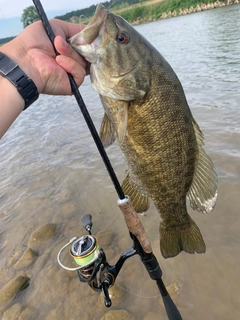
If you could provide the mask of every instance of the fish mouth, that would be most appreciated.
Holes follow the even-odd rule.
[[[104,23],[106,17],[108,12],[101,3],[100,5],[99,3],[96,10],[94,15],[91,20],[85,28],[79,33],[72,37],[71,37],[69,41],[71,45],[75,48],[82,45],[91,45],[98,36],[101,28]]]

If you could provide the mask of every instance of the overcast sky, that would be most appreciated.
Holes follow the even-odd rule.
[[[30,0],[0,0],[0,38],[17,35],[22,29],[22,24],[20,20],[22,14],[24,9],[29,6],[33,5],[33,2]],[[94,4],[101,3],[97,0],[41,0],[42,5],[47,14],[49,18],[66,13],[71,11],[88,7]]]

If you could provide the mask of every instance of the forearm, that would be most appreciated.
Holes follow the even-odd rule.
[[[29,89],[26,93],[19,93],[16,84],[21,79],[20,83],[24,83],[24,87],[26,82],[21,82],[24,78],[24,71],[16,65],[22,64],[25,69],[27,64],[22,63],[23,59],[22,60],[21,45],[17,50],[16,46],[18,41],[14,40],[9,43],[5,45],[0,48],[0,68],[1,66],[0,75],[0,139],[8,129],[24,108],[26,106],[26,102],[24,99],[29,96]],[[38,95],[37,89],[34,93],[35,99],[37,99]],[[24,90],[22,86],[18,83],[18,88]],[[27,80],[28,76],[25,74]],[[27,84],[27,89],[29,86]],[[33,86],[35,87],[33,82]]]
[[[24,104],[25,104],[23,99],[11,82],[7,79],[1,76],[0,77],[0,138],[3,138],[2,137],[11,125],[21,112],[24,108]]]

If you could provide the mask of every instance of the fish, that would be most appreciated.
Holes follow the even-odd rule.
[[[105,148],[117,141],[126,159],[128,167],[126,177],[122,184],[123,191],[130,197],[133,207],[138,213],[147,211],[152,200],[160,215],[160,248],[163,258],[175,257],[182,251],[189,253],[205,253],[206,246],[199,228],[189,214],[187,208],[187,200],[193,209],[203,213],[208,213],[212,211],[216,203],[217,195],[217,173],[212,161],[203,149],[204,141],[203,134],[193,116],[190,109],[182,86],[176,74],[170,65],[155,47],[122,17],[107,11],[102,5],[98,5],[94,16],[83,30],[69,39],[71,46],[90,63],[90,77],[93,89],[99,93],[101,102],[105,111],[100,129],[100,137]]]

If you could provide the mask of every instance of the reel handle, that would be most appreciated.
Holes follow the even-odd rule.
[[[92,221],[92,216],[90,214],[86,214],[82,216],[81,219],[82,223],[84,227],[89,233],[90,234],[91,234],[92,224],[93,226]]]
[[[107,308],[111,307],[112,303],[112,302],[109,295],[108,287],[108,283],[104,282],[102,284],[102,290],[104,297],[104,303]]]

